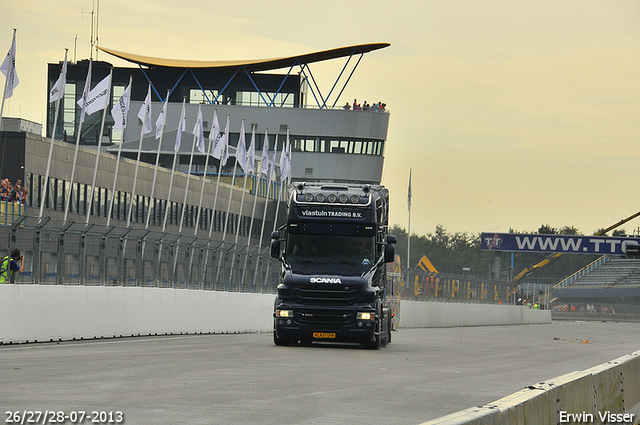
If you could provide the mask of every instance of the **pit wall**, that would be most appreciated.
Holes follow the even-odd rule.
[[[471,408],[424,423],[422,425],[455,425],[459,424],[480,425],[489,424],[493,425],[522,424],[548,425],[561,423],[626,424],[640,424],[640,350],[601,365],[582,371],[573,372],[539,384],[531,386],[488,405]]]
[[[445,303],[409,301],[401,301],[399,327],[410,328],[441,327],[472,326],[503,325],[530,324],[551,324],[551,310],[534,310],[524,306],[501,305],[491,304]]]
[[[21,343],[164,334],[268,332],[272,330],[274,294],[263,294],[142,287],[112,287],[53,285],[25,285],[1,284],[0,289],[0,343]],[[551,323],[550,312],[533,310],[523,307],[501,305],[440,303],[401,301],[397,318],[400,327],[441,327]]]

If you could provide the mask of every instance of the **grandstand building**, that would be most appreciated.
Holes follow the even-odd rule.
[[[569,305],[569,312],[577,313],[634,314],[640,314],[640,258],[605,255],[575,273],[554,286],[552,294],[556,305]],[[571,311],[571,305],[576,311]]]
[[[61,100],[58,121],[54,123],[56,102],[49,104],[44,137],[30,130],[4,131],[0,140],[4,152],[1,163],[3,176],[14,182],[21,179],[27,190],[27,214],[34,215],[44,201],[45,216],[61,220],[70,190],[69,218],[77,222],[89,221],[98,225],[106,225],[110,198],[115,199],[110,224],[124,227],[129,204],[133,204],[131,227],[144,228],[147,215],[152,227],[159,228],[167,211],[167,231],[208,234],[211,227],[218,238],[227,222],[230,235],[239,235],[241,243],[260,235],[263,228],[265,242],[273,226],[277,199],[283,199],[284,190],[277,176],[271,183],[252,174],[244,175],[239,167],[234,179],[234,154],[243,120],[248,148],[254,130],[257,160],[267,138],[270,157],[276,148],[278,159],[288,136],[292,146],[292,180],[380,183],[389,118],[387,109],[345,110],[339,98],[364,54],[387,47],[387,43],[352,46],[275,59],[232,61],[187,61],[153,58],[102,48],[104,52],[132,63],[136,67],[114,67],[108,112],[133,78],[127,129],[114,133],[112,116],[107,114],[104,129],[100,135],[102,112],[86,116],[80,132],[76,174],[71,188],[70,178],[80,111],[77,101],[82,95],[90,61],[84,60],[68,65],[65,95]],[[215,110],[222,128],[229,117],[231,159],[222,169],[218,160],[210,157],[205,170],[206,156],[193,149],[195,137],[191,134],[199,106],[202,106],[205,137],[210,133]],[[140,144],[141,124],[137,116],[150,84],[152,88],[152,122],[156,120],[168,96],[168,113],[161,147],[152,132],[146,135]],[[321,91],[311,73],[313,63],[340,59],[346,62],[332,87]],[[178,153],[175,177],[170,180],[180,109],[185,100],[187,127]],[[110,73],[111,63],[92,61],[92,88]],[[55,137],[47,195],[41,199],[52,132]],[[48,90],[59,77],[61,63],[50,63],[48,67]],[[135,194],[131,194],[138,152],[141,159]],[[93,172],[98,142],[102,145],[97,174]],[[159,153],[155,192],[152,197],[156,158]],[[119,168],[115,194],[112,188],[116,164]],[[220,172],[222,179],[217,191],[214,183]],[[118,165],[116,160],[118,152],[123,156]],[[197,209],[202,191],[202,208]],[[180,222],[184,205],[184,221]],[[238,195],[244,189],[246,197]],[[203,175],[207,184],[201,185]]]

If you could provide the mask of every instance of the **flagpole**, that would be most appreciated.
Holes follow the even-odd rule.
[[[247,243],[247,247],[249,247],[252,236],[252,232],[257,201],[258,193],[259,188],[261,181],[260,173],[255,173],[254,169],[254,174],[256,177],[256,187],[254,195],[254,202],[253,206],[248,238]],[[268,129],[265,129],[265,136],[264,143],[267,144],[268,146]],[[263,152],[264,150],[264,144],[263,145]],[[268,159],[268,153],[267,156]],[[255,150],[255,145],[254,148]],[[261,166],[262,168],[262,163]]]
[[[266,221],[266,216],[268,208],[271,191],[272,177],[272,169],[270,163],[267,166],[267,192],[265,201],[265,205],[263,211],[262,222],[258,248],[258,254],[261,251],[264,232]],[[253,283],[254,287],[257,278],[259,262],[256,260],[256,266],[253,279]],[[275,150],[277,149],[278,133],[276,133],[274,148],[274,163],[275,161]],[[267,154],[267,162],[269,162],[268,157],[268,153]],[[266,146],[268,152],[268,150],[268,143]],[[267,143],[266,137],[264,142]],[[275,164],[272,166],[275,167]]]
[[[212,214],[210,222],[209,231],[209,238],[213,237],[212,236],[212,232],[215,214],[215,209],[218,195],[218,191],[220,182],[221,170],[221,165],[219,165],[218,168],[218,173],[216,187],[216,191],[214,197],[213,211]],[[219,164],[221,164],[221,159]]]
[[[11,78],[15,75],[15,38],[17,29],[14,27],[13,32],[12,44],[10,48],[10,54],[14,55],[12,59],[14,63],[10,64],[8,68],[3,91],[2,103],[0,107],[0,131],[4,130],[3,129],[3,118],[4,106],[6,98],[6,94],[9,80]]]
[[[162,116],[161,131],[157,151],[156,161],[154,171],[154,175],[152,184],[152,188],[150,198],[150,203],[154,201],[154,194],[156,182],[158,167],[159,169],[159,161],[162,142],[166,120],[168,105],[167,106],[170,93],[170,89],[168,89],[167,94],[164,105],[161,111]],[[148,229],[151,213],[151,205],[148,210],[147,215],[145,226],[145,229]],[[154,215],[155,213],[155,206],[154,208]]]
[[[276,208],[274,218],[274,223],[272,232],[275,232],[277,227],[277,221],[281,200],[284,196],[283,191],[284,193],[286,177],[285,175],[283,179],[283,167],[281,167],[280,174],[281,172],[280,181],[281,183],[276,202]],[[267,267],[265,273],[265,280],[268,279],[271,261],[267,261]],[[281,154],[281,163],[282,161],[282,156],[285,155],[285,151],[286,149],[283,143],[283,148]],[[277,145],[273,148],[277,150]]]
[[[135,194],[135,190],[138,171],[143,137],[145,130],[145,125],[143,122],[141,129],[136,165],[134,176],[133,186],[131,194],[131,200],[127,217],[126,227],[130,227],[130,222]],[[122,146],[125,140],[121,140],[119,145],[112,191],[107,218],[107,227],[109,226],[111,218],[113,205],[116,191],[116,185],[120,161]],[[132,81],[132,76],[130,76],[129,87],[131,87]],[[151,82],[149,82],[149,95],[150,93]],[[128,115],[128,108],[126,112]],[[124,127],[123,129],[123,135],[124,133]],[[126,129],[126,125],[127,121],[125,124]]]
[[[282,175],[283,171],[281,167],[280,174],[281,172],[281,176],[280,183],[281,181],[280,189],[278,193],[278,198],[277,200],[275,214],[274,219],[274,223],[272,232],[275,232],[277,227],[277,219],[279,211],[280,203],[280,202],[284,197],[283,190],[284,192],[285,183],[282,177]],[[285,154],[284,153],[285,148],[283,144],[283,151],[281,152],[281,156]]]
[[[250,159],[253,163],[254,183],[252,186],[255,188],[254,193],[254,200],[250,222],[249,232],[246,246],[248,251],[245,254],[245,259],[241,281],[243,284],[246,274],[246,267],[248,260],[250,243],[252,236],[252,231],[254,223],[255,213],[260,183],[261,182],[260,173],[256,173],[255,166],[255,154]],[[255,152],[255,139],[256,138],[252,137],[252,144],[250,150]],[[265,131],[265,139],[264,143],[268,143],[268,128]],[[263,146],[263,153],[264,151],[264,144]]]
[[[211,237],[213,230],[213,222],[216,216],[216,203],[218,200],[218,189],[220,189],[220,176],[222,173],[222,167],[226,165],[229,151],[229,120],[231,115],[227,113],[227,123],[223,133],[219,142],[222,142],[222,150],[219,152],[220,156],[218,164],[218,176],[216,186],[216,193],[213,198],[213,208],[211,214],[211,221],[209,224],[209,241],[211,241]],[[209,248],[207,244],[207,255],[204,260],[204,271],[206,275],[209,258]],[[211,285],[214,289],[218,281],[220,267],[218,264],[215,280]],[[213,118],[214,126],[211,130],[213,131],[217,122],[217,110],[214,109],[213,114]],[[214,158],[218,151],[217,146],[211,151],[210,151]],[[219,137],[214,134],[214,138]]]
[[[121,155],[123,140],[121,140],[118,149],[114,174],[113,187],[109,202],[109,206],[108,210],[106,227],[109,227],[111,218],[112,210],[116,189],[116,185]],[[129,85],[128,87],[131,87],[132,81],[132,76],[130,76]],[[132,197],[131,204],[133,204],[133,192]],[[122,130],[124,135],[124,127]],[[127,221],[127,228],[129,224]],[[125,112],[128,113],[128,110]]]
[[[237,157],[238,153],[238,148],[236,145],[235,165],[234,163],[233,175],[231,185],[228,202],[227,214],[225,218],[225,225],[223,231],[223,243],[225,240],[227,231],[230,212],[233,190],[235,186],[235,182],[238,159]],[[242,129],[244,129],[244,118],[242,121]]]
[[[411,190],[411,177],[412,169],[410,168],[409,184],[408,189],[408,244],[407,264],[407,268],[411,267],[410,263],[411,241],[410,239],[411,235],[411,199],[412,195]]]
[[[235,233],[235,244],[237,245],[239,237],[239,227],[242,215],[243,206],[245,197],[247,182],[247,177],[248,173],[244,167],[243,169],[244,180],[243,185],[243,189],[241,197],[241,201],[239,213],[238,227]],[[255,133],[255,128],[252,124],[252,130],[253,134],[252,139],[252,144],[254,143]],[[244,164],[248,167],[248,163]],[[249,158],[244,158],[247,160]]]
[[[89,65],[87,77],[83,94],[83,101],[82,110],[77,130],[75,149],[73,162],[71,176],[67,198],[65,204],[64,222],[66,223],[68,217],[69,207],[73,190],[73,183],[75,172],[78,150],[81,134],[82,126],[84,119],[85,112],[86,102],[90,88],[91,80],[91,76],[92,60],[90,60]]]
[[[214,197],[213,210],[210,222],[209,231],[209,238],[213,237],[212,236],[213,225],[215,216],[216,206],[218,196],[218,192],[220,183],[220,179],[222,168],[226,163],[225,155],[227,155],[229,147],[228,145],[229,129],[230,114],[228,114],[227,121],[223,138],[223,151],[220,156],[219,160],[217,180],[216,189]]]
[[[182,112],[179,121],[177,131],[178,133],[176,137],[176,148],[174,148],[174,157],[171,174],[170,181],[167,198],[167,202],[165,206],[165,212],[163,222],[163,226],[162,231],[165,232],[168,215],[168,211],[170,203],[173,182],[175,171],[176,164],[179,153],[178,154],[179,149],[178,138],[182,139],[181,138],[181,134],[183,130],[182,123],[185,110],[186,97],[183,98]]]
[[[265,225],[266,221],[266,217],[271,189],[272,177],[272,171],[269,165],[268,172],[268,182],[267,195],[265,205],[263,212],[262,224],[261,229],[259,244],[259,248],[262,248],[262,243],[264,232]],[[278,134],[276,133],[274,148],[274,162],[275,160],[275,151],[277,150]],[[275,164],[273,164],[274,170],[275,168]]]
[[[194,154],[196,145],[196,140],[197,136],[195,133],[193,136],[192,150],[191,150],[189,166],[187,175],[187,179],[185,187],[185,192],[179,229],[179,233],[182,233],[182,230],[185,213],[189,185],[190,181],[190,177],[193,159]],[[201,116],[201,103],[199,106],[198,117],[199,120]]]
[[[45,177],[41,193],[39,214],[38,218],[41,219],[43,215],[43,211],[45,199],[48,187],[48,181],[52,159],[52,155],[53,151],[55,134],[59,112],[60,99],[64,96],[64,91],[61,87],[61,91],[56,99],[54,116],[53,127],[51,135],[50,145]],[[65,64],[67,63],[67,59],[68,49],[65,49],[65,60],[63,64],[63,68],[61,72],[63,80],[62,79],[63,86],[66,82],[66,73]]]
[[[230,211],[232,199],[233,194],[235,185],[235,180],[238,162],[238,146],[236,146],[235,162],[233,171],[233,175],[230,188],[229,195],[227,211],[224,222],[222,243],[223,241],[223,249],[227,233],[230,216]],[[220,271],[222,264],[222,260],[223,256],[221,254],[219,261],[219,263],[216,275],[216,282],[220,281],[219,280]],[[244,118],[242,122],[240,138],[244,137]],[[239,145],[240,141],[239,139],[238,143]]]
[[[113,68],[110,68],[109,79],[109,83],[107,88],[106,97],[106,105],[104,109],[100,130],[95,162],[91,190],[88,202],[86,219],[85,223],[88,224],[92,208],[93,201],[95,188],[95,184],[97,173],[98,166],[100,155],[100,151],[105,122],[107,113],[107,108],[110,94],[112,77]]]
[[[212,137],[209,137],[209,145],[208,145],[205,157],[205,164],[203,173],[201,189],[198,207],[196,213],[196,219],[194,232],[194,236],[197,236],[198,227],[200,220],[201,210],[203,198],[204,189],[206,180],[206,177],[213,139]],[[210,131],[213,132],[215,127],[215,123]],[[214,109],[214,115],[216,112]],[[215,122],[215,118],[213,122]]]

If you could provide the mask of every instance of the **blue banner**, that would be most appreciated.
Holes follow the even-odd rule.
[[[549,235],[502,233],[493,233],[483,232],[481,236],[481,249],[497,251],[520,251],[553,253],[594,254],[625,255],[627,245],[640,245],[640,238],[624,237],[592,236],[564,235]]]

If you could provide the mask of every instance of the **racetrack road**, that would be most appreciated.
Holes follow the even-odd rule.
[[[546,325],[419,329],[401,329],[393,334],[392,344],[377,351],[344,345],[275,347],[269,334],[155,336],[84,341],[0,346],[0,405],[4,423],[9,423],[9,412],[49,411],[74,412],[122,412],[125,424],[351,424],[416,424],[476,405],[486,404],[533,384],[577,370],[587,369],[640,349],[640,327],[635,323],[561,321]]]

